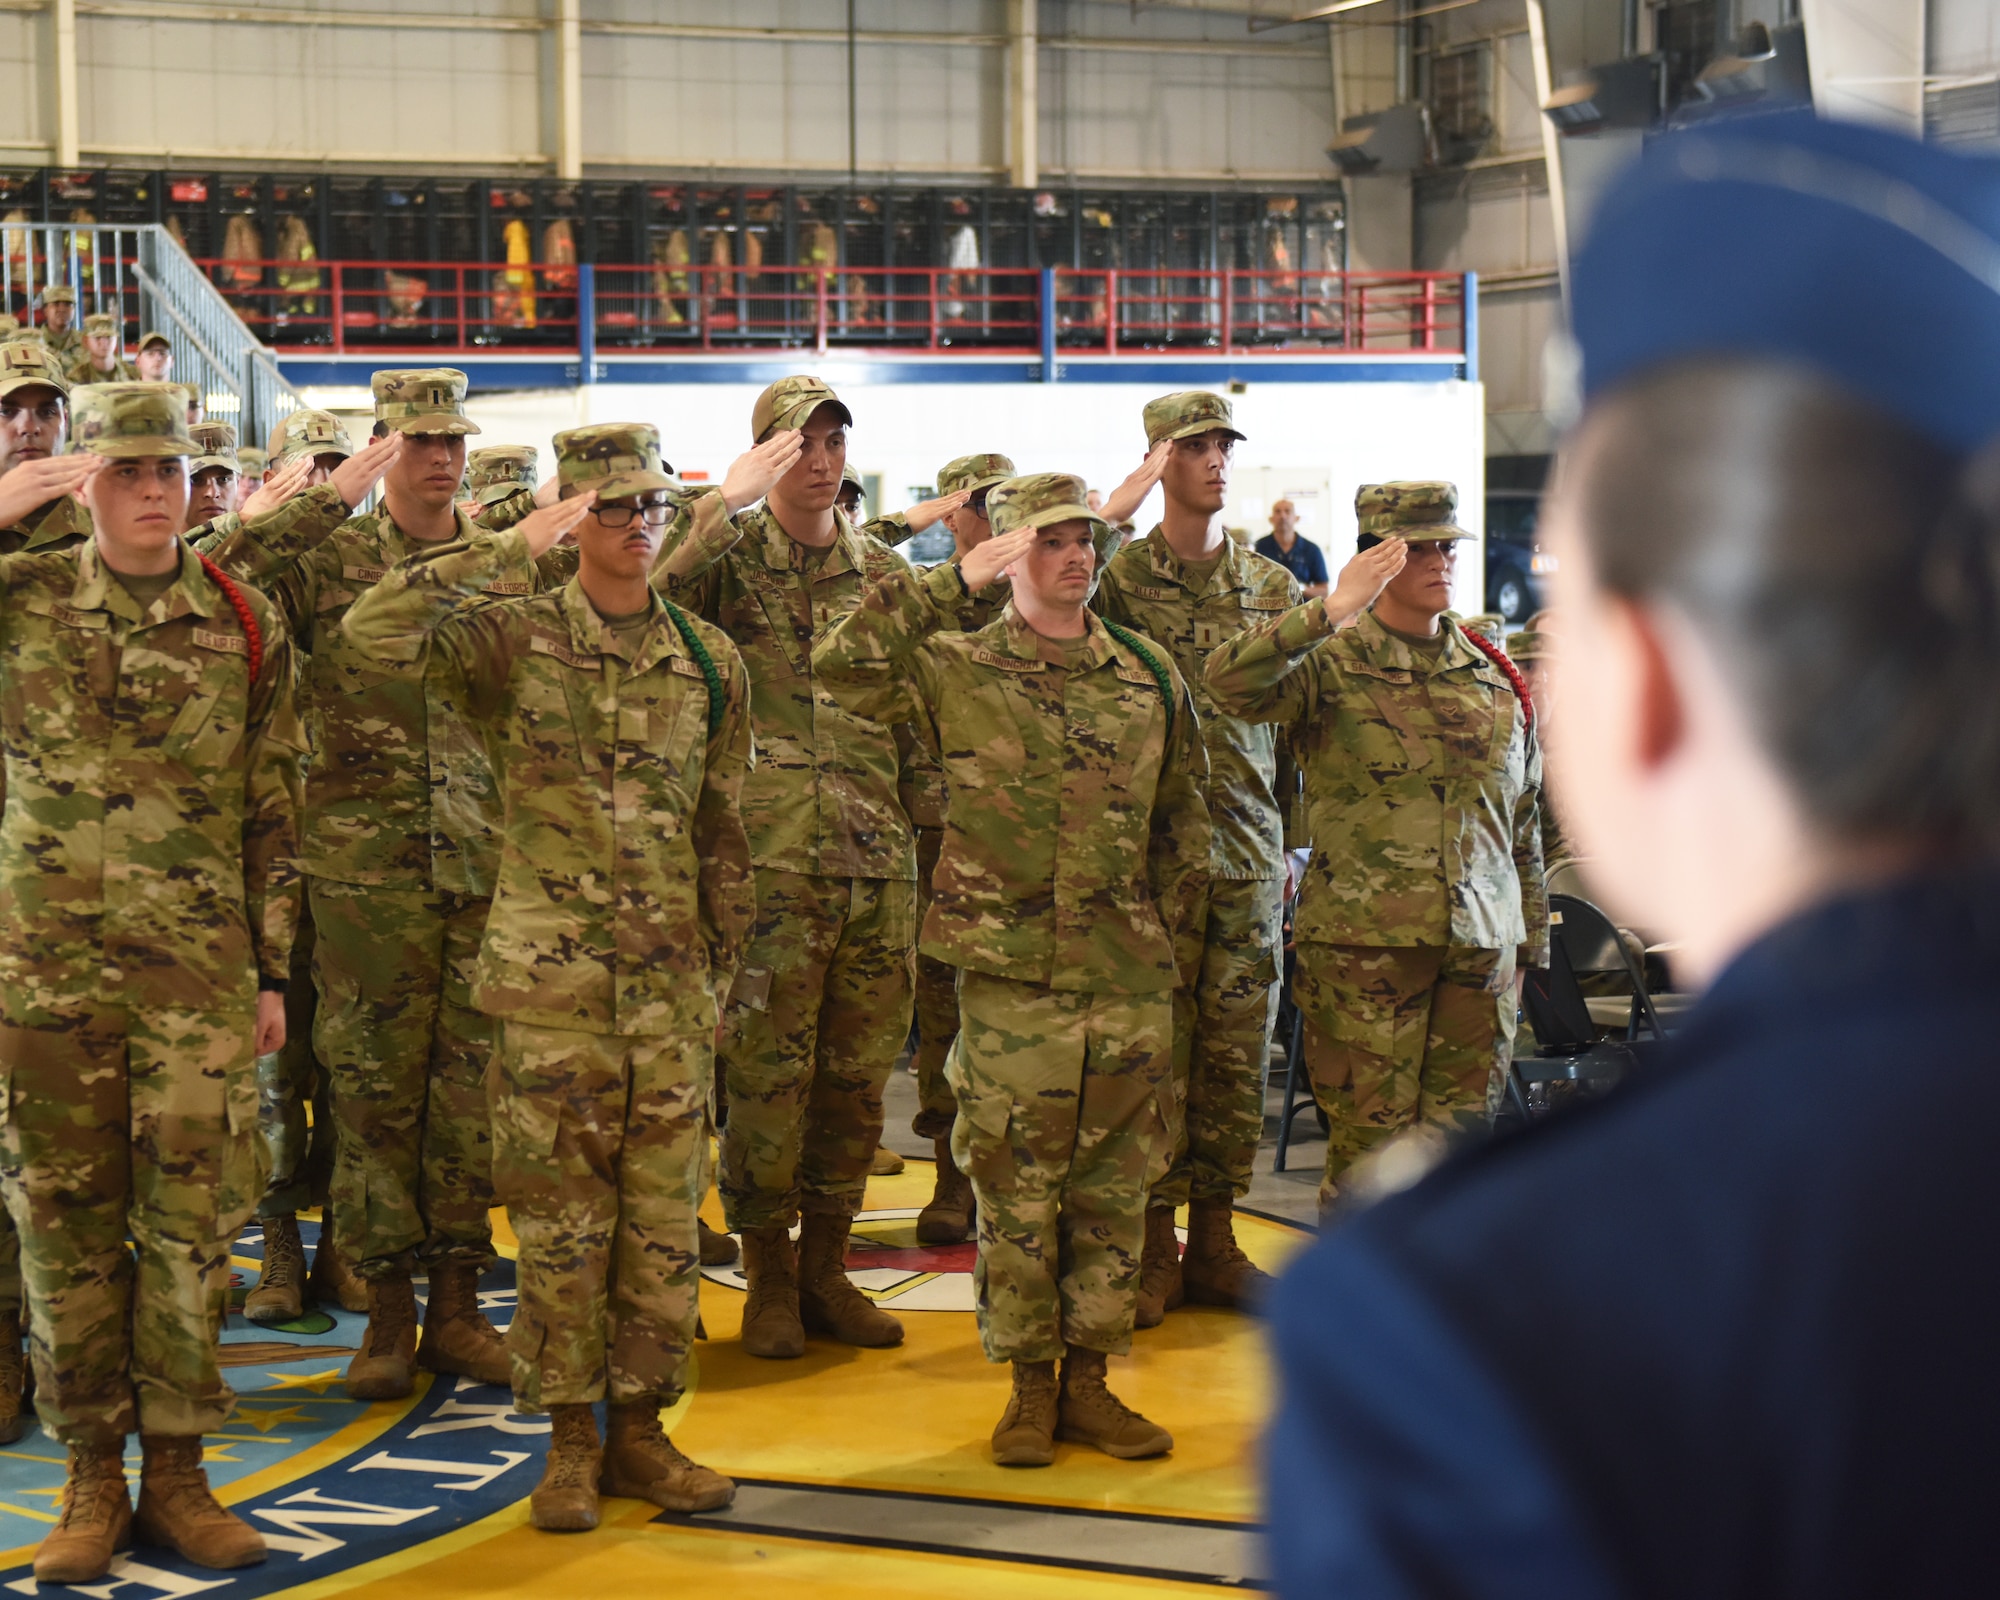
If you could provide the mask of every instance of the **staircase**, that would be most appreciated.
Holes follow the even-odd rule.
[[[234,423],[241,443],[261,445],[275,422],[302,404],[279,370],[274,353],[248,329],[219,290],[161,225],[58,224],[8,221],[0,225],[0,306],[28,325],[35,298],[47,285],[68,284],[77,295],[77,326],[87,314],[105,312],[121,319],[128,359],[142,333],[156,330],[168,337],[174,353],[172,379],[200,387],[210,419]]]

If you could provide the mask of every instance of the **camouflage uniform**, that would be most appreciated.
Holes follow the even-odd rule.
[[[471,452],[468,457],[465,490],[469,496],[478,501],[482,509],[474,515],[479,527],[498,532],[518,523],[535,509],[534,495],[538,484],[538,452],[531,446],[493,446]]]
[[[268,584],[308,659],[305,701],[311,742],[301,851],[316,942],[314,975],[320,996],[313,1045],[330,1078],[338,1145],[332,1200],[337,1233],[363,1278],[392,1280],[407,1272],[410,1252],[428,1262],[485,1266],[491,1261],[491,1153],[484,1081],[493,1028],[471,1001],[472,973],[487,910],[485,898],[440,888],[433,882],[428,724],[423,682],[384,670],[347,634],[348,609],[399,560],[429,547],[398,528],[386,505],[349,521]],[[472,431],[462,414],[463,374],[424,370],[376,373],[377,417],[408,431]],[[524,563],[488,589],[527,595],[540,586],[536,570]],[[457,539],[475,537],[476,528],[460,514]]]
[[[1237,717],[1290,726],[1303,775],[1306,828],[1313,849],[1295,914],[1295,995],[1307,1021],[1308,1059],[1319,1098],[1332,1123],[1323,1199],[1331,1199],[1340,1173],[1366,1150],[1414,1120],[1474,1126],[1496,1108],[1514,1035],[1516,963],[1545,964],[1548,937],[1539,822],[1540,744],[1508,679],[1447,615],[1434,657],[1389,632],[1371,612],[1336,636],[1316,599],[1226,644],[1210,658],[1205,676],[1215,705]],[[1457,499],[1449,484],[1364,485],[1358,500],[1362,532],[1420,540],[1467,537],[1449,521]]]
[[[1528,679],[1536,705],[1538,733],[1545,737],[1550,708],[1546,702],[1542,663],[1551,661],[1554,655],[1554,636],[1548,629],[1549,612],[1545,611],[1529,616],[1523,628],[1507,635],[1506,652]],[[1574,846],[1569,842],[1563,825],[1560,806],[1545,779],[1541,797],[1542,858],[1547,876],[1575,862]]]
[[[45,319],[48,306],[56,304],[67,304],[72,310],[71,324],[59,333],[49,328],[45,320],[37,331],[54,364],[60,370],[80,355],[88,356],[74,316],[75,292],[66,285],[53,285],[43,291],[42,298]]]
[[[115,345],[112,367],[101,371],[93,365],[87,346],[79,350],[69,361],[65,371],[66,381],[72,386],[106,383],[138,381],[138,374],[135,368]],[[117,320],[109,314],[95,313],[84,318],[85,335],[104,337],[117,335],[119,331]]]
[[[822,553],[793,542],[766,505],[727,520],[699,516],[699,497],[672,530],[661,570],[669,598],[721,627],[740,650],[749,675],[757,762],[743,786],[742,807],[756,878],[756,921],[727,1008],[719,1054],[728,1100],[719,1185],[731,1230],[787,1227],[803,1212],[850,1218],[858,1209],[883,1124],[883,1090],[910,1027],[915,920],[913,838],[898,796],[899,755],[891,729],[847,711],[817,682],[812,647],[881,578],[908,566],[883,544],[859,536],[837,512],[837,540]],[[757,417],[755,433],[802,425],[820,404],[840,404],[818,380],[785,380],[773,415]]]
[[[958,1104],[943,1070],[959,1025],[956,969],[918,950],[916,961],[915,1004],[919,1041],[915,1059],[919,1106],[911,1131],[921,1138],[949,1139]],[[904,761],[900,785],[904,806],[915,831],[918,861],[918,908],[922,915],[931,904],[933,875],[942,846],[947,795],[940,758],[925,742],[925,730],[912,724],[898,726]],[[1015,474],[1012,459],[991,452],[954,459],[939,472],[936,493],[941,496],[964,490],[989,489]],[[945,625],[947,631],[976,632],[994,620],[1004,608],[1010,591],[1004,578],[965,598]],[[899,536],[909,537],[906,524]]]
[[[1213,570],[1201,579],[1190,575],[1158,526],[1143,540],[1126,545],[1109,561],[1093,603],[1099,612],[1165,647],[1196,698],[1207,757],[1213,846],[1200,962],[1175,993],[1174,1162],[1152,1199],[1156,1208],[1239,1197],[1248,1190],[1264,1117],[1264,1083],[1283,956],[1284,840],[1276,785],[1277,731],[1218,712],[1202,680],[1203,662],[1221,644],[1299,603],[1299,585],[1285,569],[1228,538],[1221,542]],[[1147,445],[1219,431],[1238,439],[1226,398],[1198,391],[1166,396],[1145,407]]]
[[[328,1078],[313,1045],[319,995],[312,976],[316,941],[308,903],[302,898],[298,934],[293,943],[291,973],[286,993],[287,1038],[282,1050],[259,1061],[260,1120],[272,1157],[271,1177],[256,1214],[267,1221],[328,1205],[336,1142]],[[355,450],[343,425],[331,413],[301,407],[275,423],[258,468],[289,465],[301,455],[351,457]],[[327,497],[340,513],[336,526],[346,521],[348,509],[328,484],[306,492]],[[305,715],[308,662],[301,658],[300,713]],[[238,457],[247,469],[251,449],[239,446]],[[322,1243],[332,1218],[323,1215]]]
[[[678,1396],[697,1315],[696,1209],[706,1184],[707,1108],[716,1020],[752,914],[749,851],[736,801],[750,754],[747,681],[737,652],[717,629],[681,614],[697,648],[656,596],[642,636],[622,639],[605,626],[578,582],[533,598],[461,605],[526,564],[526,543],[511,531],[407,558],[352,609],[347,631],[364,653],[393,670],[423,662],[489,742],[503,802],[499,880],[476,969],[474,1000],[501,1023],[492,1092],[496,1184],[520,1240],[520,1304],[510,1336],[515,1392],[521,1409]],[[615,424],[571,430],[555,439],[563,481],[614,499],[668,485],[651,427]]]
[[[0,847],[0,1060],[9,1112],[0,1143],[0,1179],[23,1242],[41,1419],[65,1443],[113,1443],[127,1433],[192,1436],[218,1428],[231,1405],[215,1359],[230,1247],[262,1184],[252,1047],[257,989],[284,985],[296,898],[295,830],[302,735],[291,707],[291,652],[275,611],[255,591],[237,590],[261,637],[261,670],[251,676],[252,643],[229,598],[185,547],[174,585],[142,611],[91,545],[74,554],[0,557],[0,727],[8,783]],[[111,456],[192,455],[178,400],[149,384],[79,397],[78,444]]]
[[[1202,747],[1192,702],[1164,652],[1118,638],[1095,616],[1076,643],[1040,639],[1013,608],[975,634],[947,632],[968,595],[955,563],[889,574],[815,650],[815,668],[858,713],[883,721],[921,719],[943,753],[949,792],[946,832],[921,941],[924,952],[960,970],[960,1031],[947,1069],[959,1103],[953,1154],[974,1183],[979,1215],[978,1309],[982,1343],[992,1361],[1054,1361],[1069,1346],[1115,1354],[1129,1347],[1146,1196],[1165,1168],[1172,1025],[1170,995],[1190,946],[1210,856]],[[993,532],[1084,518],[1108,541],[1116,533],[1085,509],[1081,479],[1050,473],[1011,480],[992,491]]]

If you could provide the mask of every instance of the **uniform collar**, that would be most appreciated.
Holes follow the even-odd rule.
[[[467,541],[481,536],[485,532],[454,505],[454,530],[450,538],[442,541],[420,540],[408,535],[394,519],[385,501],[377,509],[375,516],[378,531],[396,545],[398,556],[441,548],[447,544]]]
[[[68,604],[77,611],[103,611],[133,623],[147,622],[152,608],[143,608],[105,564],[94,537],[79,548],[76,561],[77,573]],[[174,582],[153,605],[165,607],[158,621],[169,621],[189,613],[211,619],[217,612],[217,598],[196,554],[183,540],[178,545],[180,564]]]
[[[1466,642],[1455,621],[1447,616],[1441,620],[1440,629],[1445,645],[1435,661],[1425,658],[1380,622],[1371,608],[1365,611],[1353,627],[1354,643],[1366,659],[1381,667],[1409,671],[1421,675],[1444,671],[1485,660],[1484,656]]]
[[[1010,597],[1003,612],[1001,636],[1004,641],[1006,653],[1018,659],[1030,661],[1045,661],[1043,638],[1023,618]],[[1084,660],[1085,667],[1095,668],[1115,659],[1113,642],[1102,620],[1086,607],[1087,645]],[[1061,644],[1067,641],[1048,641]]]
[[[767,503],[759,506],[756,514],[762,521],[762,552],[765,565],[775,571],[806,571],[804,564],[796,558],[801,548],[782,527]],[[810,573],[815,580],[842,572],[864,570],[859,536],[844,514],[835,508],[836,537],[823,562]]]
[[[1173,550],[1164,533],[1163,525],[1157,525],[1145,536],[1154,575],[1191,591],[1199,598],[1211,593],[1225,593],[1249,586],[1243,551],[1235,539],[1225,532],[1220,557],[1205,586],[1197,591],[1184,562]]]
[[[613,656],[626,659],[614,635],[583,590],[579,578],[572,577],[559,592],[559,601],[572,644],[579,654]],[[649,588],[649,621],[635,656],[629,662],[627,675],[636,675],[670,656],[688,653],[678,628],[672,625],[661,597]]]

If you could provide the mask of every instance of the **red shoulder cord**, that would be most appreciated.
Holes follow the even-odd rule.
[[[1521,672],[1505,653],[1483,635],[1471,629],[1461,629],[1463,636],[1478,650],[1489,658],[1508,678],[1523,707],[1526,727],[1532,731],[1535,718],[1534,708],[1529,688]]]
[[[204,571],[222,592],[236,614],[244,631],[248,646],[250,680],[254,684],[260,676],[265,654],[264,640],[253,611],[241,588],[205,555],[197,553],[197,557]]]

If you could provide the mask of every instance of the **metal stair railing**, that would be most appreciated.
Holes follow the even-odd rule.
[[[67,283],[77,295],[77,321],[96,311],[114,315],[125,338],[155,330],[166,336],[173,351],[172,380],[197,385],[212,419],[234,423],[242,444],[261,444],[273,424],[302,403],[279,370],[275,354],[248,329],[228,301],[163,226],[0,221],[0,308],[16,314],[26,326],[43,288]]]

